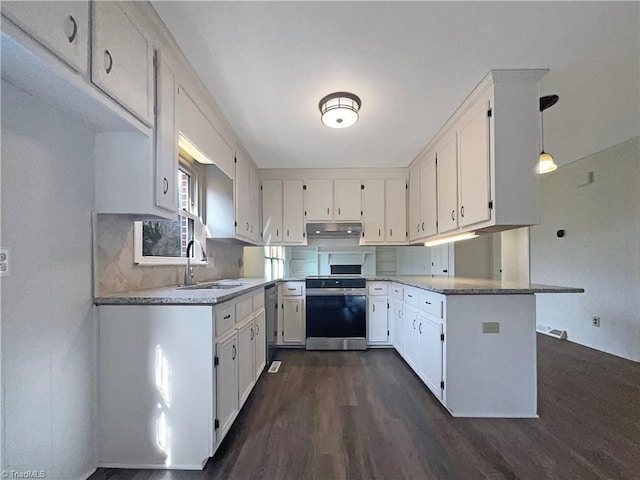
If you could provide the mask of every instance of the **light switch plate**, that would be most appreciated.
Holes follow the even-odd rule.
[[[483,322],[482,325],[482,333],[499,333],[500,331],[500,323],[498,322]]]

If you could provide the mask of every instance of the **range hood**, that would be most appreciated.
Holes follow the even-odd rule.
[[[362,231],[362,225],[359,223],[307,223],[306,228],[307,238],[356,238],[360,236]]]

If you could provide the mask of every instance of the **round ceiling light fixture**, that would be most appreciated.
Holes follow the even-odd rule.
[[[359,117],[359,110],[361,106],[361,101],[359,97],[351,93],[345,92],[336,92],[326,96],[320,100],[319,107],[321,114],[321,120],[324,125],[333,128],[345,128],[351,126],[357,122]]]

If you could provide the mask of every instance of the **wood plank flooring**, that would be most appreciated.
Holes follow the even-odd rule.
[[[99,469],[89,480],[109,480],[336,479],[536,479],[640,479],[640,365],[578,345],[538,335],[539,419],[453,419],[393,350],[370,350],[366,352],[307,352],[300,350],[282,350],[277,357],[283,362],[279,374],[264,373],[221,447],[202,472]]]

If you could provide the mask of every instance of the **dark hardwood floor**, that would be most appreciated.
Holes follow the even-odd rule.
[[[278,353],[283,365],[278,374],[264,373],[221,447],[202,472],[99,469],[90,480],[311,479],[536,479],[640,479],[640,365],[578,345],[538,335],[539,419],[453,419],[393,350],[370,350],[366,352],[307,352],[300,350],[285,350]]]

